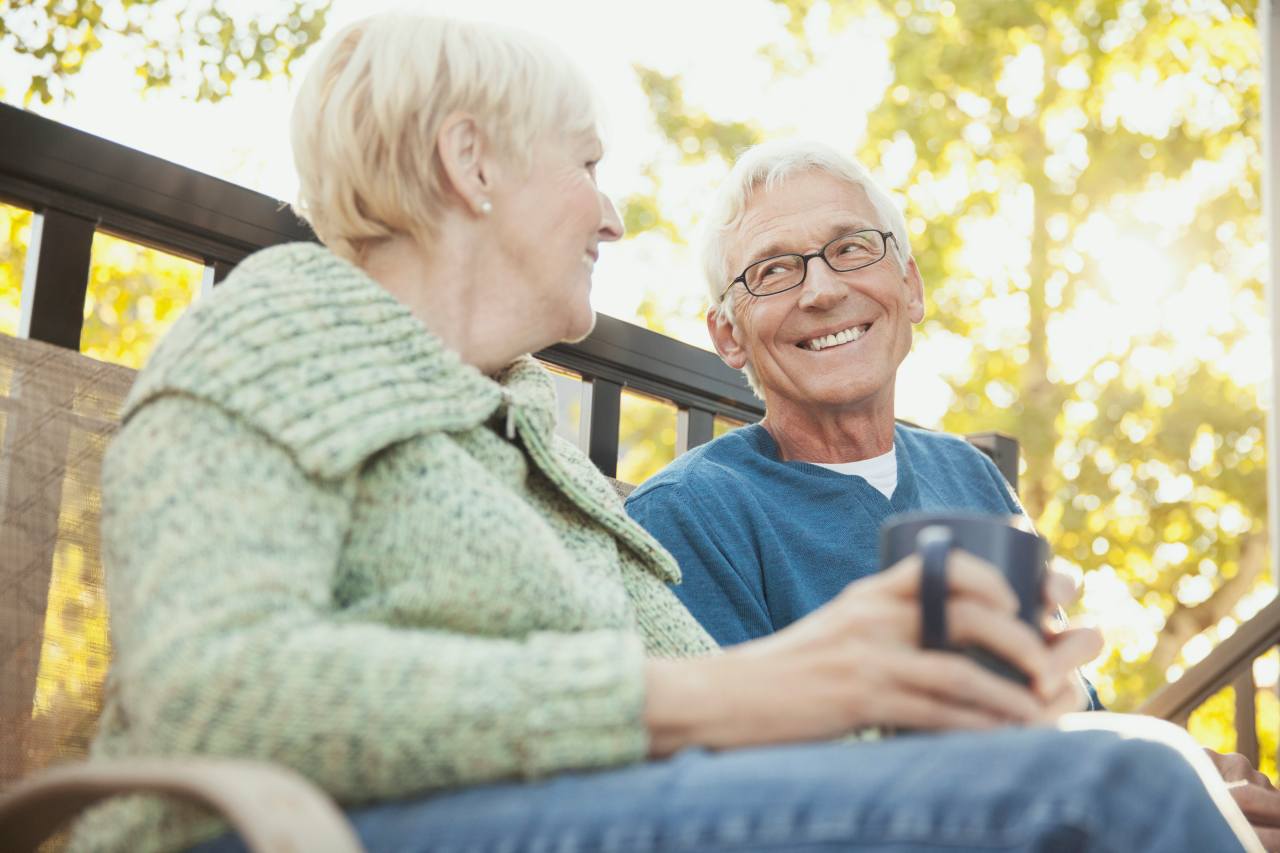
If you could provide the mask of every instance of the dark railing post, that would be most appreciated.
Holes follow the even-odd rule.
[[[985,432],[966,435],[966,440],[986,453],[994,462],[1001,473],[1016,492],[1018,486],[1019,444],[1017,440],[1009,436],[995,432]]]
[[[714,434],[714,414],[708,410],[681,407],[678,412],[677,425],[676,454],[680,455],[693,448],[709,442]]]
[[[33,217],[30,253],[22,287],[23,299],[19,335],[79,351],[95,226],[93,221],[55,209],[45,209]]]
[[[223,261],[215,260],[210,263],[213,273],[213,281],[214,285],[221,283],[234,268],[233,264]]]
[[[608,380],[584,377],[581,430],[582,444],[592,462],[607,476],[616,478],[618,457],[621,392],[622,384]]]

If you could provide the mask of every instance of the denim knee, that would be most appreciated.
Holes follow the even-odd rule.
[[[1184,731],[1171,741],[1156,730],[1153,737],[1122,737],[1111,733],[1092,753],[1095,762],[1094,814],[1107,816],[1103,823],[1115,849],[1190,850],[1239,851],[1240,844],[1187,752],[1188,748],[1196,748]]]

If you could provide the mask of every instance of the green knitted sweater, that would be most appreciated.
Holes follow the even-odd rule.
[[[673,559],[627,516],[610,485],[576,448],[554,435],[554,386],[532,357],[521,357],[494,380],[465,364],[366,274],[318,246],[297,243],[256,253],[176,325],[140,375],[126,404],[124,424],[104,460],[102,540],[115,652],[93,756],[237,756],[278,762],[298,770],[347,805],[486,782],[641,761],[648,746],[642,717],[644,658],[709,653],[716,646],[665,586],[680,577]],[[224,829],[205,813],[156,798],[129,797],[93,809],[76,826],[74,850],[178,850]]]

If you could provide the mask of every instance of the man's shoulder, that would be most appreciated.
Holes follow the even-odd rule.
[[[980,464],[987,458],[984,453],[962,436],[942,431],[931,430],[907,424],[900,423],[894,428],[899,441],[906,445],[909,452],[931,456],[943,456],[952,460],[964,460]]]
[[[753,424],[720,436],[681,455],[637,487],[627,499],[628,507],[689,491],[701,491],[725,486],[744,478],[743,468],[758,451],[752,439],[751,431],[759,428]]]
[[[985,453],[962,436],[898,424],[895,433],[906,454],[909,468],[921,483],[920,488],[929,490],[947,500],[977,500],[994,511],[1021,512],[1016,496],[995,464]]]

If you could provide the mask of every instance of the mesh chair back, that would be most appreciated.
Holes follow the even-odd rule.
[[[46,765],[84,757],[99,710],[109,651],[106,605],[99,551],[100,466],[103,450],[117,427],[120,408],[135,372],[43,343],[0,335],[0,789]]]

